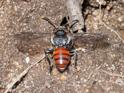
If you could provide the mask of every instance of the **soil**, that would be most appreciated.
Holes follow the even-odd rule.
[[[82,12],[85,18],[86,31],[89,33],[97,33],[106,35],[104,40],[94,39],[100,43],[93,49],[88,49],[86,45],[84,50],[78,52],[77,70],[75,69],[73,63],[69,66],[69,72],[60,73],[56,71],[56,68],[54,68],[52,74],[50,75],[48,70],[49,66],[47,61],[45,60],[33,67],[21,82],[13,89],[12,93],[124,93],[124,33],[124,0],[101,0],[102,1],[100,10],[100,0],[89,0],[84,0]],[[44,48],[51,47],[49,38],[51,34],[49,34],[48,39],[46,39],[47,35],[42,34],[53,31],[53,27],[45,21],[40,18],[44,16],[49,18],[57,25],[59,25],[63,17],[68,15],[65,2],[67,0],[1,0],[0,3],[0,74],[0,93],[4,93],[4,92],[8,83],[12,82],[13,78],[17,76],[24,70],[29,66],[40,59],[43,55]],[[107,42],[107,47],[101,42]],[[96,42],[91,39],[87,39],[94,42]],[[48,41],[47,45],[44,41]],[[89,40],[88,44],[92,44]],[[23,35],[24,32],[28,34]],[[88,42],[82,41],[84,43]]]

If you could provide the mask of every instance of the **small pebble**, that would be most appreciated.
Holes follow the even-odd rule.
[[[64,81],[68,79],[67,78],[65,75],[61,75],[60,80]]]
[[[58,72],[57,69],[53,69],[52,74],[53,76],[57,76]]]
[[[28,55],[25,59],[25,62],[28,64],[30,61],[30,59]]]

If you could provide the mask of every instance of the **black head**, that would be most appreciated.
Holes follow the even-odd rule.
[[[66,36],[66,32],[62,29],[60,29],[55,32],[55,36]]]
[[[66,34],[67,33],[63,30],[59,30],[55,32],[55,35],[58,36],[65,36]]]
[[[51,37],[51,41],[54,46],[59,47],[66,47],[67,43],[68,45],[70,41],[70,37],[67,36],[69,35],[67,35],[65,30],[63,29],[65,28],[60,28],[55,32],[53,37]]]

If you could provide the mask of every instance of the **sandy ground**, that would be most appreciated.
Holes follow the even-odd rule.
[[[70,70],[69,73],[66,72],[62,74],[57,72],[55,67],[52,74],[53,75],[49,75],[48,70],[48,64],[45,60],[40,63],[32,68],[20,84],[15,88],[14,88],[12,93],[124,93],[124,46],[123,42],[124,36],[124,0],[106,0],[102,3],[101,12],[100,11],[98,2],[91,0],[88,2],[85,0],[85,4],[83,4],[83,9],[82,11],[86,19],[85,22],[87,32],[105,34],[105,37],[102,39],[97,39],[89,41],[85,41],[81,38],[83,45],[79,44],[81,47],[86,48],[86,51],[78,51],[78,63],[77,70],[75,69],[73,64],[69,66]],[[7,84],[9,84],[12,80],[12,79],[18,75],[31,64],[37,61],[42,57],[43,53],[43,49],[50,46],[49,39],[45,38],[51,36],[42,33],[51,32],[54,28],[45,21],[41,20],[41,17],[44,16],[49,17],[56,25],[60,25],[61,19],[65,16],[67,16],[67,12],[65,4],[65,0],[1,0],[0,3],[0,74],[0,93],[4,93]],[[27,36],[20,36],[20,32],[27,32]],[[90,44],[91,44],[96,48],[91,47]],[[47,41],[48,43],[42,42]],[[103,42],[107,42],[107,47],[106,43]]]

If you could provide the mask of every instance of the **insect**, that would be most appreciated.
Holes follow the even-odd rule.
[[[62,73],[66,70],[68,70],[70,65],[72,61],[71,62],[72,56],[74,60],[73,60],[75,68],[76,68],[77,64],[77,57],[78,55],[76,49],[78,48],[82,48],[93,49],[105,47],[109,46],[109,44],[107,41],[107,37],[106,35],[98,34],[83,34],[79,33],[74,34],[68,33],[68,30],[66,26],[61,26],[61,25],[58,27],[51,22],[48,18],[44,18],[44,20],[48,21],[55,29],[52,36],[51,35],[50,33],[42,33],[28,32],[24,32],[17,34],[14,35],[14,36],[18,41],[16,45],[19,51],[23,53],[28,53],[31,55],[35,55],[41,52],[45,52],[45,55],[47,60],[49,64],[49,72],[51,73],[52,70],[55,65],[57,69],[57,70]],[[50,45],[52,45],[52,47],[45,48]]]
[[[45,49],[45,53],[47,60],[49,64],[49,69],[50,73],[51,73],[53,66],[55,64],[56,67],[58,71],[62,73],[63,72],[67,69],[68,69],[68,67],[71,62],[71,56],[74,56],[74,63],[76,68],[77,56],[77,54],[74,47],[73,42],[73,41],[72,37],[67,34],[65,26],[61,26],[57,28],[49,19],[45,18],[44,19],[46,20],[51,24],[53,25],[56,31],[55,30],[54,35],[55,36],[51,37],[51,42],[53,46],[53,48],[49,48]],[[53,65],[53,60],[54,62],[54,63]],[[49,56],[50,55],[52,56]]]

